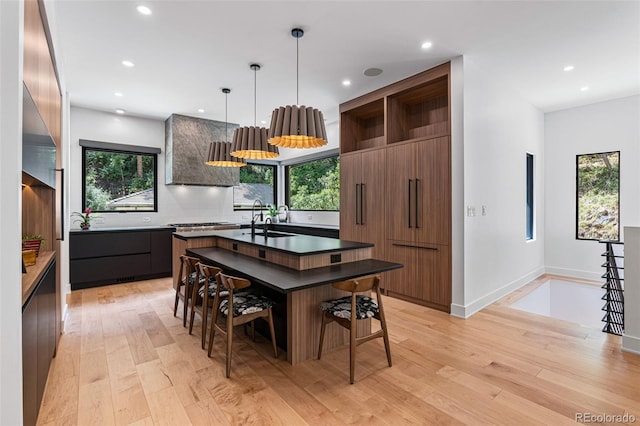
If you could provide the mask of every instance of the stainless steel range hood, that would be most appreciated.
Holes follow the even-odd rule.
[[[225,123],[221,122],[176,114],[172,114],[165,122],[165,184],[170,185],[228,186],[234,186],[239,184],[239,169],[235,167],[215,167],[206,165],[205,160],[210,142],[232,140],[233,131],[239,126],[233,123],[227,123],[228,134],[225,136]]]

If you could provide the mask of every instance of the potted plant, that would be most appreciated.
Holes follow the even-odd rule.
[[[29,234],[22,237],[22,251],[29,250],[34,250],[37,258],[41,245],[46,239],[40,234]]]
[[[270,216],[273,223],[279,222],[278,221],[278,210],[275,205],[267,205],[267,211],[266,213],[269,218]]]
[[[95,216],[91,216],[92,211],[90,208],[86,208],[84,213],[76,212],[72,212],[72,216],[77,218],[74,221],[74,223],[80,223],[80,227],[82,230],[86,230],[90,229],[91,221]]]

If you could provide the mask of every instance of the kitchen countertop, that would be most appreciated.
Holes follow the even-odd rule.
[[[219,248],[193,248],[186,250],[188,254],[201,258],[211,264],[217,265],[232,273],[237,273],[253,281],[258,282],[272,289],[285,294],[290,292],[318,286],[340,281],[379,273],[404,267],[400,264],[374,259],[369,259],[299,271]]]
[[[103,232],[122,232],[131,231],[158,230],[164,230],[175,229],[175,227],[163,225],[152,225],[150,226],[145,226],[123,227],[103,227],[105,228],[97,227],[93,227],[87,230],[76,229],[72,229],[68,232],[73,233],[80,233]]]
[[[288,237],[275,237],[265,238],[261,236],[252,237],[248,229],[240,229],[236,230],[226,230],[178,232],[174,233],[174,237],[184,240],[195,238],[217,237],[261,247],[284,252],[300,256],[373,247],[374,244],[349,241],[332,238],[320,237],[297,234],[292,234]],[[262,231],[262,228],[256,228],[257,233]]]
[[[313,228],[324,229],[339,230],[339,226],[337,225],[320,224],[306,223],[279,222],[274,222],[273,225],[276,226],[287,226],[294,227]],[[241,226],[250,226],[250,223],[242,223]],[[259,224],[260,227],[263,224]]]
[[[54,261],[56,253],[53,251],[41,251],[36,259],[36,265],[31,265],[26,267],[26,273],[22,274],[22,301],[23,307],[33,292],[36,286],[46,271],[48,266]]]

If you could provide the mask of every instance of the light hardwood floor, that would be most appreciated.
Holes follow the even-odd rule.
[[[169,278],[76,291],[71,294],[66,329],[51,369],[38,424],[93,425],[126,424],[145,425],[230,424],[285,425],[324,424],[499,424],[510,425],[541,424],[551,425],[574,424],[575,413],[610,414],[632,414],[640,423],[640,357],[620,351],[620,338],[577,325],[508,308],[507,304],[537,285],[533,283],[466,320],[388,297],[384,301],[392,347],[393,367],[388,368],[382,340],[377,339],[358,347],[355,385],[349,385],[348,347],[325,353],[321,361],[309,360],[292,367],[285,361],[285,353],[275,360],[268,340],[258,336],[255,343],[241,333],[236,333],[231,380],[224,377],[224,342],[216,338],[212,359],[200,347],[200,328],[190,336],[179,318],[172,317],[173,292]]]

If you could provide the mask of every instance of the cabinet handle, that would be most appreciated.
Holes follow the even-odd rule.
[[[63,168],[59,169],[54,169],[60,172],[60,196],[59,200],[60,204],[60,235],[56,236],[56,240],[60,241],[64,241],[64,220],[65,216],[64,211],[64,169]]]
[[[420,228],[419,223],[419,190],[418,186],[420,180],[416,178],[415,183],[415,228]]]
[[[361,225],[365,225],[364,214],[364,205],[365,207],[364,200],[365,184],[361,182],[360,187],[360,215],[361,213],[360,221]]]
[[[411,222],[411,185],[412,179],[408,179],[408,209],[407,207],[408,215],[408,228],[410,228],[412,227]]]
[[[355,221],[356,225],[360,224],[359,219],[359,207],[358,209],[359,201],[359,195],[358,193],[360,185],[356,183],[355,188],[355,217],[356,217]]]
[[[434,247],[426,247],[418,246],[407,244],[396,243],[392,243],[392,246],[403,247],[412,248],[421,249],[425,250],[438,251],[438,248]]]

